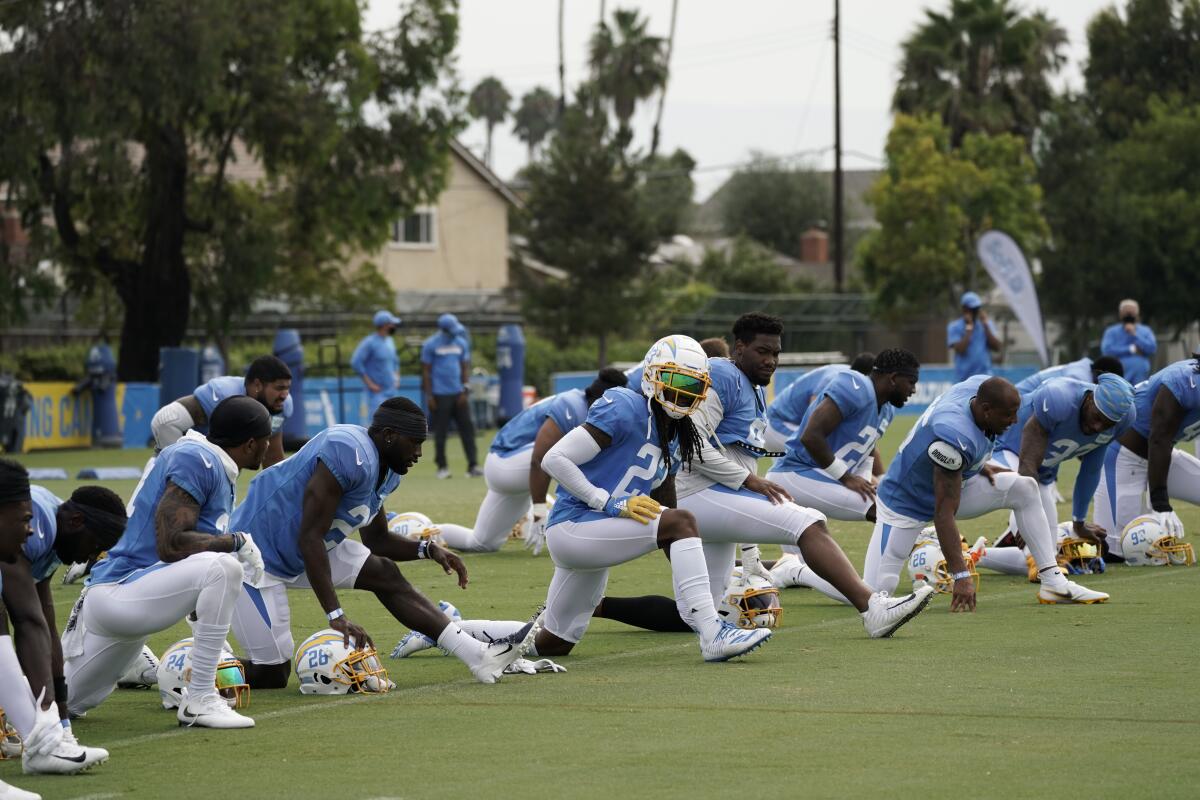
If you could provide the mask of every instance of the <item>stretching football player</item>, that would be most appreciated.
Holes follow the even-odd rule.
[[[347,617],[338,599],[337,589],[369,590],[400,623],[435,640],[439,646],[461,659],[481,683],[495,683],[505,668],[521,657],[537,626],[527,622],[513,639],[486,645],[466,633],[405,579],[394,562],[430,559],[457,578],[462,589],[467,586],[467,570],[460,558],[428,539],[414,541],[389,532],[382,505],[419,458],[428,430],[426,417],[417,405],[405,398],[388,398],[375,410],[370,429],[355,425],[336,425],[324,430],[284,462],[268,469],[253,482],[243,503],[233,512],[231,527],[251,532],[262,551],[266,575],[258,586],[247,586],[238,599],[232,628],[243,649],[247,682],[254,688],[281,688],[288,684],[293,647],[287,589],[311,589],[327,616],[331,628],[344,635],[346,646],[374,648],[370,635]],[[357,529],[362,541],[346,538]]]
[[[1120,360],[1111,356],[1102,356],[1096,359],[1085,358],[1043,369],[1019,381],[1016,386],[1023,398],[1049,380],[1055,378],[1069,378],[1086,383],[1098,383],[1100,375],[1108,373],[1122,378],[1125,371]]]
[[[766,449],[776,452],[786,451],[786,442],[794,435],[813,401],[824,387],[837,375],[852,370],[864,375],[870,375],[875,356],[871,353],[864,352],[855,357],[850,365],[838,364],[825,365],[806,372],[779,391],[767,409],[768,430],[765,435]]]
[[[161,452],[137,497],[124,534],[94,570],[72,612],[63,634],[70,712],[78,715],[103,702],[151,634],[167,629],[194,612],[191,683],[176,714],[181,725],[220,728],[251,728],[255,721],[232,710],[216,691],[216,668],[243,580],[254,583],[261,579],[263,560],[251,536],[227,532],[239,470],[260,468],[272,432],[269,415],[260,401],[237,395],[221,401],[211,413],[208,437],[191,431]]]
[[[1200,437],[1200,357],[1172,363],[1135,387],[1136,418],[1131,426],[1109,446],[1094,511],[1094,520],[1106,531],[1108,553],[1119,558],[1122,553],[1122,531],[1136,517],[1152,511],[1167,536],[1183,537],[1183,527],[1171,503],[1171,498],[1200,504],[1200,459],[1173,446]],[[1148,489],[1149,507],[1144,499]]]
[[[1015,387],[1003,378],[978,375],[957,384],[931,404],[904,441],[880,485],[876,501],[877,520],[867,552],[863,575],[867,583],[878,590],[893,590],[898,583],[900,571],[923,527],[932,520],[953,581],[951,611],[973,611],[976,605],[975,582],[966,565],[956,518],[972,518],[1003,507],[1013,510],[1023,537],[1033,556],[1041,583],[1037,599],[1042,603],[1094,603],[1107,601],[1109,595],[1093,591],[1067,580],[1057,562],[1055,540],[1043,510],[1036,480],[988,463],[995,439],[1016,421],[1021,399]]]
[[[99,486],[84,486],[77,489],[66,503],[41,486],[31,486],[30,490],[33,512],[33,534],[24,543],[21,554],[11,563],[0,562],[0,576],[3,580],[3,598],[14,627],[14,640],[23,670],[36,694],[44,694],[44,703],[56,702],[64,731],[64,745],[83,753],[85,759],[95,763],[107,757],[107,753],[97,748],[80,748],[70,726],[68,710],[68,689],[64,673],[62,650],[50,587],[50,578],[61,563],[87,560],[116,543],[126,526],[125,504],[114,492]]]
[[[488,491],[479,509],[473,529],[453,524],[439,524],[442,541],[448,546],[462,551],[496,552],[508,537],[510,530],[524,518],[532,506],[533,516],[529,531],[525,536],[525,546],[537,556],[543,548],[549,478],[539,466],[546,451],[567,433],[582,423],[590,406],[609,388],[626,385],[625,374],[614,368],[604,368],[587,389],[574,389],[546,398],[521,412],[503,426],[494,438],[484,465],[484,475]]]
[[[925,607],[933,591],[927,588],[902,598],[889,598],[886,592],[874,592],[865,584],[827,530],[823,513],[797,504],[783,487],[757,475],[757,458],[764,454],[765,406],[763,391],[777,367],[783,325],[777,318],[749,312],[733,324],[733,360],[713,359],[708,362],[712,385],[695,416],[713,436],[702,439],[699,458],[683,467],[678,479],[678,507],[693,514],[702,539],[713,601],[720,603],[733,568],[737,542],[798,546],[807,565],[860,612],[866,632],[873,638],[888,637]],[[664,599],[639,598],[633,603],[606,597],[599,612],[605,617],[657,630],[670,615]],[[869,384],[860,374],[845,372],[834,381],[861,382],[864,395]],[[868,437],[863,452],[874,450],[874,437]],[[911,393],[911,377],[901,377],[899,381]],[[873,393],[869,402],[874,415],[879,413]]]

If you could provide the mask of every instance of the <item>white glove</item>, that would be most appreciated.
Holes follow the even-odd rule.
[[[1184,537],[1184,529],[1182,523],[1175,510],[1164,512],[1156,512],[1155,517],[1167,535],[1177,538]]]
[[[747,577],[753,575],[758,577],[774,585],[774,579],[769,571],[762,565],[760,548],[755,544],[741,545],[740,554],[742,565],[743,575]]]
[[[265,569],[263,558],[261,552],[253,540],[250,534],[245,532],[234,533],[235,543],[241,538],[241,544],[234,552],[238,559],[242,563],[244,571],[244,581],[252,586],[258,586],[264,577]]]
[[[532,512],[533,516],[524,543],[525,548],[530,550],[533,556],[538,556],[545,545],[545,530],[548,513],[548,507],[546,503],[535,503]]]
[[[520,658],[513,662],[503,670],[503,674],[521,674],[554,673],[566,672],[566,668],[548,659],[542,659],[535,661]]]
[[[49,755],[57,749],[62,741],[65,732],[60,719],[57,705],[53,703],[48,709],[42,709],[41,705],[46,693],[44,686],[35,702],[36,714],[33,728],[23,740],[25,750],[37,755]]]

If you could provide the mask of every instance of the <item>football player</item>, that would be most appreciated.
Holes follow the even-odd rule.
[[[850,365],[834,364],[818,367],[803,374],[778,393],[767,410],[768,429],[765,436],[766,449],[775,452],[784,452],[788,440],[796,431],[813,400],[833,377],[841,373],[852,370],[864,375],[870,375],[874,360],[873,353],[865,352],[858,355]]]
[[[1106,534],[1102,528],[1086,522],[1087,511],[1098,485],[1107,444],[1130,428],[1136,415],[1133,386],[1116,374],[1103,373],[1095,384],[1062,377],[1050,379],[1022,398],[1017,421],[997,439],[992,461],[1002,467],[1036,478],[1046,521],[1051,531],[1057,527],[1058,519],[1054,490],[1060,465],[1068,459],[1077,458],[1081,461],[1073,492],[1073,526],[1076,537],[1098,544]],[[1010,532],[1016,533],[1019,528],[1013,516],[1009,525]]]
[[[252,532],[262,549],[266,575],[259,586],[247,586],[237,601],[232,630],[243,647],[247,682],[254,688],[280,688],[287,685],[293,649],[287,589],[311,589],[326,614],[330,627],[345,636],[345,645],[374,647],[368,632],[348,618],[338,599],[337,590],[353,588],[372,592],[395,618],[411,629],[419,631],[462,660],[480,682],[494,683],[505,667],[523,655],[524,641],[533,637],[534,623],[526,624],[515,640],[486,645],[471,637],[404,578],[394,562],[428,559],[457,576],[460,587],[467,586],[467,569],[459,557],[427,539],[417,542],[389,532],[382,504],[418,460],[428,431],[426,416],[414,402],[400,397],[387,399],[375,410],[370,428],[342,424],[325,429],[287,460],[264,471],[251,485],[243,503],[233,512],[231,527]],[[357,529],[362,542],[347,537]]]
[[[1021,399],[1015,387],[1003,378],[978,375],[957,384],[931,404],[905,439],[881,482],[876,500],[877,520],[867,552],[863,577],[875,590],[894,590],[901,569],[923,527],[932,520],[953,580],[951,611],[973,611],[976,604],[974,581],[965,563],[956,518],[972,518],[1000,508],[1011,509],[1034,558],[1041,581],[1038,598],[1041,603],[1093,603],[1106,601],[1109,596],[1068,581],[1057,564],[1054,536],[1042,508],[1036,480],[988,463],[995,439],[1016,421]]]
[[[625,374],[612,367],[601,370],[596,379],[585,389],[574,389],[546,398],[521,412],[502,427],[494,439],[484,464],[484,475],[488,490],[477,515],[473,529],[453,524],[439,524],[442,540],[448,546],[463,551],[492,552],[499,550],[512,528],[524,518],[532,505],[533,517],[524,545],[538,555],[544,543],[544,528],[547,515],[547,496],[550,480],[540,467],[542,456],[565,434],[582,423],[590,406],[609,388],[626,385]]]
[[[1135,387],[1136,418],[1131,426],[1107,448],[1103,473],[1094,510],[1094,521],[1106,530],[1108,553],[1121,557],[1123,528],[1135,517],[1153,511],[1166,534],[1177,538],[1183,536],[1183,527],[1171,504],[1171,498],[1200,504],[1200,459],[1175,447],[1175,443],[1191,441],[1200,435],[1200,357],[1172,363]],[[1149,508],[1144,499],[1148,489]]]
[[[755,312],[741,316],[733,325],[733,360],[711,359],[708,363],[712,386],[694,416],[712,436],[701,441],[700,457],[683,467],[677,485],[678,507],[694,515],[704,547],[713,601],[720,603],[734,565],[737,542],[797,546],[811,569],[859,611],[869,637],[888,637],[925,607],[933,590],[923,590],[903,598],[890,598],[884,593],[870,590],[827,530],[823,513],[797,504],[783,487],[757,475],[757,458],[764,454],[765,404],[763,389],[770,381],[778,363],[783,325],[779,319]],[[633,608],[625,608],[618,598],[605,598],[601,611],[606,616],[633,624],[640,624]],[[864,395],[869,383],[859,374],[846,371],[833,381],[861,382]],[[667,609],[660,600],[648,627],[657,630]],[[874,438],[869,438],[863,452],[874,450]],[[879,413],[873,393],[870,400],[871,411]],[[910,378],[899,379],[911,394]]]
[[[64,742],[96,762],[108,756],[95,756],[90,752],[99,748],[79,748],[69,722],[67,689],[61,646],[49,581],[59,564],[88,560],[117,542],[126,526],[125,504],[112,490],[97,486],[80,486],[65,503],[41,486],[31,486],[30,491],[33,511],[32,534],[24,543],[21,554],[11,563],[0,562],[0,575],[3,579],[3,599],[13,623],[15,641],[22,668],[35,693],[44,693],[45,702],[56,701],[64,730]]]
[[[255,721],[232,710],[216,691],[216,668],[243,580],[256,584],[261,578],[263,559],[250,535],[227,532],[239,471],[260,468],[273,430],[269,416],[261,402],[241,395],[222,400],[212,411],[208,437],[192,431],[162,451],[135,500],[126,530],[107,558],[97,564],[71,614],[63,635],[70,712],[78,715],[103,702],[151,634],[167,629],[194,612],[192,670],[188,691],[176,714],[182,725],[217,728],[252,728]]]
[[[1100,375],[1108,373],[1123,377],[1124,369],[1119,359],[1109,356],[1102,356],[1096,359],[1086,358],[1042,369],[1016,383],[1016,387],[1023,398],[1052,378],[1069,378],[1086,383],[1097,383]]]

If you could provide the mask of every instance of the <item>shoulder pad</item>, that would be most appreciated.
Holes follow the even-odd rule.
[[[957,471],[963,468],[963,454],[956,448],[943,440],[934,440],[926,452],[934,464],[951,471]]]

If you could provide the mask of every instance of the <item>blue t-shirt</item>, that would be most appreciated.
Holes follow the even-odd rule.
[[[113,583],[136,578],[139,571],[158,563],[155,516],[159,503],[169,484],[174,484],[191,496],[201,507],[194,531],[218,535],[228,532],[228,520],[234,504],[236,474],[231,476],[216,448],[200,437],[189,435],[164,449],[158,456],[152,469],[137,494],[125,531],[116,545],[108,550],[108,558],[97,563],[90,576],[89,584]]]
[[[971,338],[964,353],[953,352],[953,357],[957,380],[962,381],[974,375],[990,373],[992,366],[991,356],[987,344],[987,336],[983,325],[977,322],[973,329]],[[965,337],[966,321],[960,316],[947,325],[947,346],[951,347]],[[994,336],[999,336],[989,319],[985,324]]]
[[[441,331],[426,339],[422,347],[421,356],[422,363],[430,365],[432,386],[432,394],[437,395],[456,395],[465,390],[462,380],[462,364],[470,360],[470,345],[463,336],[452,336]]]
[[[48,579],[62,562],[58,557],[53,546],[56,540],[57,530],[57,512],[63,501],[42,486],[32,485],[30,489],[33,515],[31,536],[27,538],[22,548],[23,554],[31,564],[31,573],[35,583]]]
[[[835,376],[825,387],[813,402],[797,430],[788,440],[786,456],[772,469],[807,473],[806,477],[833,482],[816,463],[807,449],[801,442],[801,436],[814,412],[827,398],[833,401],[841,413],[843,421],[828,435],[827,440],[835,455],[847,464],[852,473],[864,459],[872,454],[879,439],[893,420],[895,407],[886,402],[880,407],[871,379],[856,372],[847,370]]]
[[[1148,380],[1134,386],[1137,415],[1133,425],[1134,429],[1144,437],[1149,438],[1152,406],[1161,388],[1165,388],[1173,395],[1185,411],[1185,415],[1174,435],[1174,443],[1190,441],[1200,435],[1200,384],[1198,386],[1197,359],[1188,359],[1173,363],[1156,373]]]
[[[708,363],[711,387],[722,403],[722,418],[715,430],[717,440],[723,445],[737,444],[747,446],[748,451],[757,457],[765,447],[766,417],[767,406],[763,387],[752,384],[748,377],[730,360],[725,358],[710,358]]]
[[[372,333],[363,338],[356,347],[351,357],[350,366],[357,374],[366,376],[383,390],[389,390],[397,388],[400,364],[394,339],[390,336],[382,336],[377,333]]]
[[[508,456],[531,448],[542,425],[547,418],[552,419],[563,435],[582,423],[586,417],[588,408],[585,392],[581,389],[572,389],[561,393],[548,397],[523,410],[502,427],[491,444],[490,451],[502,456]]]
[[[848,365],[835,364],[820,367],[805,373],[787,386],[777,395],[767,410],[767,418],[771,427],[781,431],[790,431],[800,424],[813,400],[835,375],[851,370]]]
[[[246,394],[244,378],[233,376],[222,376],[211,380],[197,388],[193,394],[203,410],[206,416],[210,418],[217,405],[224,399],[234,396],[242,396]],[[281,413],[271,415],[272,435],[281,430],[285,420],[292,415],[294,406],[292,397],[290,393],[285,399],[284,406]]]
[[[1117,323],[1108,327],[1104,332],[1101,343],[1101,350],[1104,355],[1116,357],[1123,363],[1124,378],[1132,384],[1136,384],[1147,379],[1150,373],[1151,358],[1157,352],[1157,343],[1153,331],[1145,324],[1137,324],[1132,334],[1125,330],[1123,323]]]
[[[579,468],[593,485],[608,491],[612,497],[618,498],[650,493],[665,481],[668,474],[659,443],[659,431],[649,407],[649,401],[642,394],[623,387],[613,387],[591,406],[585,421],[611,437],[611,444]],[[548,526],[567,521],[588,521],[606,518],[604,511],[593,511],[584,501],[572,496],[562,486],[548,519]],[[674,440],[671,444],[672,474],[679,468],[678,445]]]
[[[1093,383],[1092,362],[1090,358],[1084,358],[1080,360],[1043,369],[1029,376],[1017,383],[1016,387],[1023,398],[1052,378],[1068,378],[1087,383]]]
[[[992,453],[993,442],[975,423],[969,404],[980,386],[990,376],[978,375],[956,384],[929,406],[905,439],[881,482],[878,495],[883,504],[893,512],[915,520],[931,520],[935,507],[933,480],[934,463],[928,451],[935,442],[943,442],[959,454],[962,464],[960,468],[964,482],[979,473]]]
[[[233,513],[230,523],[231,530],[250,532],[263,555],[266,572],[280,578],[292,578],[304,573],[305,567],[299,548],[304,493],[318,462],[323,463],[336,479],[343,491],[330,529],[324,536],[325,541],[336,545],[351,533],[374,519],[388,495],[398,487],[401,477],[387,469],[383,482],[379,482],[381,464],[379,454],[366,429],[356,425],[340,424],[323,430],[292,456],[260,473],[251,483],[246,498]]]

